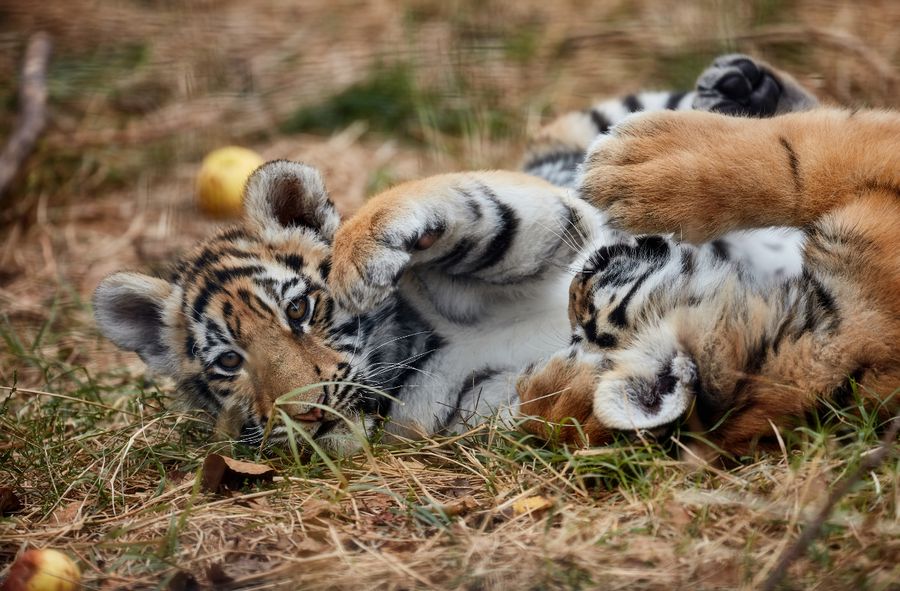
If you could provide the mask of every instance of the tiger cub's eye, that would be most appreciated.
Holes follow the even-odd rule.
[[[234,370],[240,367],[243,361],[241,355],[233,351],[230,351],[220,354],[216,360],[216,364],[225,369],[230,370]]]
[[[301,322],[306,320],[310,308],[308,299],[305,296],[294,300],[289,303],[286,308],[286,314],[289,319],[294,322]]]

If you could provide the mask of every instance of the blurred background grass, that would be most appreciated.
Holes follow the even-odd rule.
[[[850,2],[823,0],[594,0],[500,2],[486,0],[346,1],[77,0],[33,2],[2,0],[0,4],[0,137],[8,130],[15,113],[15,86],[18,62],[29,33],[48,30],[56,44],[50,74],[51,125],[38,153],[22,177],[16,202],[2,214],[2,222],[18,221],[44,195],[54,204],[165,176],[178,163],[195,161],[212,146],[234,142],[259,144],[299,133],[331,135],[358,121],[366,122],[365,134],[381,134],[416,146],[428,161],[423,170],[515,165],[523,138],[551,113],[584,106],[592,98],[645,88],[688,88],[713,55],[736,50],[757,54],[792,71],[825,98],[849,105],[896,106],[900,3],[891,0]],[[389,170],[368,171],[367,190],[376,190],[392,178]]]

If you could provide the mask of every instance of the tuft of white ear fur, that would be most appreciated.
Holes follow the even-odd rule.
[[[286,230],[297,228],[307,228],[327,243],[331,242],[341,220],[328,195],[319,170],[305,164],[284,160],[275,160],[262,165],[250,177],[245,188],[244,202],[249,222],[264,234],[279,234]]]
[[[174,285],[162,279],[136,273],[120,272],[106,277],[95,290],[93,298],[94,315],[101,332],[122,349],[136,352],[152,370],[162,373],[172,373],[172,355],[165,339],[165,313],[167,302],[173,293]]]

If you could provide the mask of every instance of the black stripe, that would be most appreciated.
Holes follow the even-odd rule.
[[[240,227],[234,227],[224,232],[216,237],[216,240],[228,241],[232,241],[240,239],[249,239],[249,235],[247,234],[246,230]]]
[[[472,198],[468,198],[466,201],[466,206],[470,211],[475,221],[481,220],[483,216],[482,210],[481,206],[476,199]]]
[[[586,155],[584,151],[576,150],[558,151],[542,154],[530,160],[523,166],[523,170],[531,174],[535,174],[535,170],[543,167],[549,164],[556,164],[558,169],[563,170],[570,170],[574,171],[585,158]]]
[[[592,122],[597,131],[598,134],[605,134],[610,130],[611,123],[605,115],[596,109],[591,109],[589,113]]]
[[[287,254],[279,253],[276,256],[276,260],[292,270],[299,273],[303,271],[304,263],[302,256],[294,253]]]
[[[622,102],[624,107],[631,113],[641,111],[645,108],[636,95],[631,94],[624,97]]]
[[[769,355],[770,343],[763,337],[759,342],[755,343],[752,349],[748,352],[744,367],[744,372],[745,376],[750,376],[759,374],[763,366]]]
[[[243,288],[241,288],[236,291],[238,296],[251,311],[264,320],[270,319],[254,306],[254,298],[259,299],[256,295]]]
[[[240,314],[234,317],[234,326],[232,330],[232,334],[238,339],[242,338],[242,332],[241,327],[242,327]]]
[[[252,280],[254,284],[260,288],[273,299],[277,301],[280,299],[276,288],[276,280],[270,277],[265,277],[259,278],[257,277]]]
[[[228,340],[225,334],[211,319],[207,318],[205,325],[207,341],[211,340],[210,336],[215,339],[219,343],[227,343]]]
[[[716,239],[709,243],[713,254],[716,260],[726,261],[730,258],[727,242],[721,239]]]
[[[638,278],[634,284],[617,306],[608,316],[608,321],[614,325],[623,328],[627,326],[627,307],[630,301],[636,292],[647,278],[656,270],[651,269]]]
[[[493,237],[476,264],[468,271],[472,273],[491,267],[504,258],[511,247],[516,236],[520,222],[513,209],[500,201],[496,195],[486,185],[481,185],[481,189],[496,208],[500,219],[500,229]]]
[[[212,393],[207,383],[201,375],[195,375],[180,382],[178,390],[187,397],[193,406],[200,407],[213,412],[217,412],[221,408],[221,404]]]
[[[248,265],[239,267],[229,267],[218,269],[212,269],[209,273],[216,282],[220,284],[224,284],[239,278],[248,277],[264,272],[265,268],[259,265]]]
[[[258,294],[254,293],[254,297],[257,304],[266,314],[273,317],[277,317],[277,315],[273,309],[262,299],[260,298]]]
[[[249,276],[264,270],[262,266],[254,265],[253,266],[235,267],[214,270],[210,271],[211,277],[206,280],[201,290],[195,298],[191,307],[191,316],[193,320],[199,322],[201,317],[209,303],[212,296],[224,290],[224,284],[239,278]],[[184,305],[188,306],[185,300]]]
[[[235,374],[225,374],[207,373],[207,379],[211,382],[232,382],[236,380],[238,376]]]
[[[300,283],[300,278],[294,277],[282,283],[280,287],[280,298],[284,298],[289,290],[294,287]]]
[[[190,313],[191,317],[194,321],[199,322],[212,296],[223,290],[222,285],[210,285],[207,281],[190,306]],[[183,305],[186,310],[189,306],[187,301],[183,301]]]
[[[680,103],[687,93],[685,92],[674,92],[669,95],[665,105],[665,109],[670,110],[676,110]]]
[[[797,155],[789,141],[783,136],[778,138],[787,153],[795,191],[798,195],[802,193],[803,186],[799,169],[799,161]]]
[[[483,369],[473,372],[463,380],[462,385],[455,397],[456,402],[453,408],[449,409],[441,423],[441,429],[445,429],[449,427],[452,421],[457,418],[462,419],[461,414],[464,399],[477,390],[480,397],[480,387],[484,382],[500,373],[500,370],[488,368]],[[474,408],[470,410],[474,413]]]
[[[665,239],[658,235],[646,235],[637,238],[637,254],[646,259],[664,259],[668,257],[669,253],[669,246]]]
[[[681,273],[685,276],[692,276],[695,269],[695,253],[693,249],[686,248],[682,247],[681,252]]]
[[[777,355],[783,341],[792,325],[791,318],[789,317],[783,319],[777,329],[771,343],[773,354]]]
[[[599,319],[591,313],[589,321],[583,324],[582,327],[589,342],[590,342],[601,348],[612,348],[618,345],[618,340],[616,336],[608,332],[604,332],[598,333],[597,326]],[[573,338],[573,344],[575,342]]]
[[[589,275],[599,273],[604,271],[612,260],[629,252],[634,249],[629,245],[620,243],[608,246],[604,246],[594,251],[583,266],[582,272]]]
[[[320,276],[323,280],[327,279],[330,273],[331,267],[331,261],[330,257],[327,257],[319,264],[318,269]]]
[[[463,238],[447,253],[431,262],[431,265],[436,266],[449,268],[461,262],[475,246],[475,243],[469,239]]]
[[[846,408],[850,407],[853,401],[855,391],[861,383],[864,376],[868,368],[866,367],[859,367],[848,375],[830,394],[830,398],[834,405],[840,408]]]
[[[881,181],[877,179],[868,179],[863,186],[864,190],[868,191],[879,190],[893,193],[900,198],[900,186],[895,185],[888,182]]]

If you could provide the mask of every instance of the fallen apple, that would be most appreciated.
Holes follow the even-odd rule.
[[[211,216],[223,218],[240,216],[242,212],[243,191],[247,180],[254,170],[264,163],[263,158],[252,150],[236,146],[228,146],[211,151],[204,159],[197,177],[197,201],[200,209]]]
[[[81,572],[77,565],[65,554],[56,550],[48,549],[31,549],[22,554],[11,567],[7,578],[0,586],[0,591],[78,591],[81,587]]]

